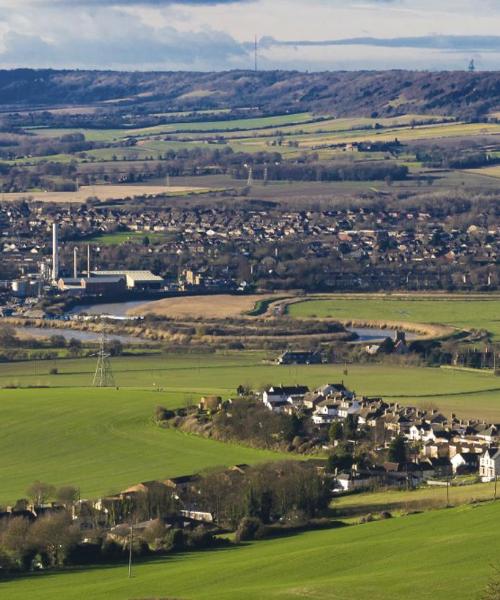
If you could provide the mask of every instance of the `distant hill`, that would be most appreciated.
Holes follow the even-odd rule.
[[[407,113],[426,113],[447,114],[467,119],[478,119],[500,108],[500,72],[459,72],[371,71],[310,73],[278,71],[253,72],[247,71],[233,71],[217,73],[161,72],[66,71],[21,69],[0,71],[0,105],[2,109],[67,105],[96,104],[116,109],[133,107],[138,111],[258,107],[268,112],[308,110],[336,115],[383,116]]]

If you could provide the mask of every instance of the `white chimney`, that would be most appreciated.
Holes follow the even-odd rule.
[[[58,227],[57,223],[54,223],[52,233],[52,280],[56,282],[59,278],[59,259],[58,236]]]

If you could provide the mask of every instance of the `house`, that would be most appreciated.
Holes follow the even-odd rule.
[[[354,398],[354,393],[347,389],[343,383],[333,384],[329,383],[322,386],[315,390],[315,392],[324,396],[339,396],[350,399]]]
[[[165,480],[162,483],[166,485],[167,487],[172,488],[177,496],[196,490],[196,486],[200,479],[199,475],[186,475],[172,478]]]
[[[341,473],[336,478],[336,488],[334,491],[341,493],[369,489],[380,483],[380,476],[377,474],[374,475],[362,473]]]
[[[492,447],[485,452],[480,458],[479,474],[483,482],[494,481],[500,474],[500,448],[496,447]]]
[[[262,396],[262,400],[265,406],[270,410],[278,410],[284,406],[288,402],[296,400],[302,400],[309,390],[308,386],[272,386],[263,392]]]
[[[319,425],[327,424],[331,423],[338,414],[339,403],[333,400],[329,399],[324,399],[317,404],[313,414],[312,419],[314,424]]]
[[[361,410],[362,406],[361,402],[357,400],[351,400],[343,399],[340,404],[338,410],[338,416],[342,419],[346,419],[348,415],[359,415]]]
[[[452,470],[455,475],[458,475],[477,472],[479,468],[479,455],[472,453],[459,453],[454,456],[451,459]]]
[[[498,425],[488,425],[484,424],[476,427],[476,437],[489,443],[494,443],[498,438],[500,434],[499,432],[500,428]]]
[[[277,364],[282,365],[287,365],[298,364],[303,365],[318,364],[322,364],[322,355],[318,352],[300,351],[294,352],[290,351],[286,351],[276,360]]]

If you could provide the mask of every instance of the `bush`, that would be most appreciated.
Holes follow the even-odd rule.
[[[167,409],[161,406],[157,406],[155,409],[155,420],[158,421],[166,421],[171,419],[175,417],[175,412]]]
[[[235,534],[235,538],[237,542],[247,541],[256,539],[258,533],[260,529],[262,529],[263,525],[262,521],[255,517],[244,517],[240,522],[237,529]]]

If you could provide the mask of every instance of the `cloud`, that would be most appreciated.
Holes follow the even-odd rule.
[[[150,6],[159,7],[173,5],[208,6],[214,6],[224,4],[239,4],[252,1],[253,0],[27,0],[27,4],[37,5],[54,6],[67,8],[73,6],[79,7],[92,6],[97,6],[101,8],[108,6]],[[0,5],[2,4],[2,0],[0,0]]]
[[[431,36],[407,37],[385,38],[361,37],[326,40],[277,40],[271,37],[262,38],[261,47],[270,48],[276,46],[313,47],[328,46],[364,46],[394,48],[413,48],[481,52],[491,51],[500,52],[500,36],[451,36],[433,35]],[[390,0],[377,0],[381,2]]]

